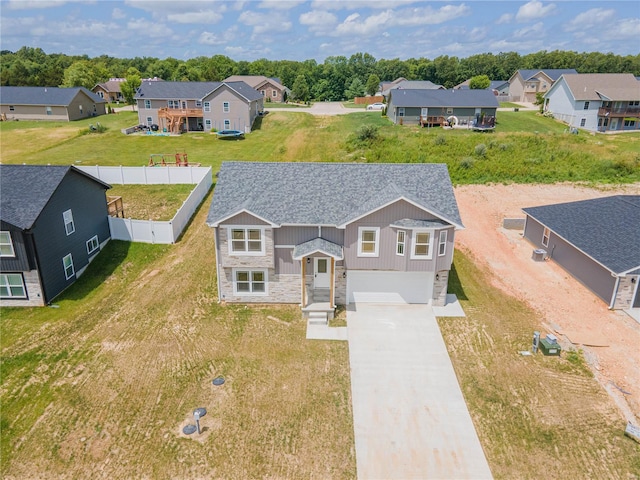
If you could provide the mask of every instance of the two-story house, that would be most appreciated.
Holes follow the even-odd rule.
[[[214,230],[219,299],[226,302],[291,303],[301,304],[303,312],[324,312],[331,318],[336,304],[372,301],[384,301],[444,305],[453,254],[455,231],[463,228],[448,171],[445,164],[384,164],[223,162],[206,223]]]
[[[271,78],[260,75],[232,75],[224,80],[224,82],[236,82],[241,81],[247,84],[263,95],[265,102],[284,102],[290,97],[291,93],[290,89],[283,85],[279,78]]]
[[[0,301],[3,306],[42,306],[49,303],[81,275],[90,262],[110,239],[110,233],[105,192],[111,186],[71,166],[0,165]]]
[[[254,122],[263,110],[263,96],[244,82],[177,82],[143,81],[135,96],[140,124],[150,126],[155,124],[167,132],[178,133],[191,131],[238,130],[247,133],[251,131]]]
[[[570,74],[562,75],[545,96],[544,110],[551,113],[555,118],[566,123],[571,127],[583,128],[590,131],[610,133],[624,131],[638,131],[640,127],[640,82],[631,74],[601,73],[603,74]]]
[[[562,69],[526,70],[522,69],[515,72],[508,81],[509,85],[509,95],[512,101],[534,103],[536,102],[536,93],[545,94],[559,77],[564,74],[575,74],[578,72],[574,69]]]

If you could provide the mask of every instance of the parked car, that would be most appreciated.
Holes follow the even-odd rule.
[[[384,104],[380,102],[376,102],[367,106],[367,110],[383,110],[384,108]]]

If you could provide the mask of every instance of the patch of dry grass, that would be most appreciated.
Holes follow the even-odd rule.
[[[106,192],[109,197],[116,196],[121,196],[123,201],[125,217],[129,218],[146,220],[150,219],[156,221],[170,221],[195,187],[195,185],[185,184],[164,185],[112,185],[111,189]]]

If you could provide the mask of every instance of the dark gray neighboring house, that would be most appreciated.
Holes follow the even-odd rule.
[[[299,303],[305,313],[321,312],[331,316],[336,305],[367,301],[445,304],[448,278],[453,256],[455,231],[463,228],[447,167],[443,164],[370,164],[223,162],[206,223],[214,229],[219,295],[221,301],[244,303]]]
[[[42,306],[49,303],[81,275],[90,262],[110,239],[110,232],[105,191],[111,186],[71,166],[0,165],[0,299],[3,306]]]
[[[600,298],[608,304],[610,309],[626,309],[640,307],[640,296],[638,286],[640,282],[640,195],[619,195],[589,200],[528,208],[522,209],[526,214],[524,236],[538,248],[546,250],[548,256],[564,268]]]
[[[0,91],[0,113],[8,119],[25,120],[40,120],[71,121],[106,114],[106,101],[84,87],[65,88],[49,87],[35,87],[1,86]]]
[[[441,125],[451,117],[455,117],[454,124],[467,124],[481,117],[495,117],[499,104],[494,94],[489,90],[473,90],[457,89],[439,90],[391,89],[389,96],[387,110],[387,117],[396,124],[422,125],[435,124]]]

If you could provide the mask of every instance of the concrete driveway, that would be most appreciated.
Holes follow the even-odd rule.
[[[367,110],[356,108],[347,108],[343,106],[342,102],[314,102],[311,107],[289,108],[280,108],[268,106],[264,106],[266,111],[278,111],[293,112],[306,113],[321,116],[329,116],[361,112],[363,112]]]
[[[358,479],[486,479],[492,476],[460,389],[432,309],[426,305],[360,304],[348,313],[348,333],[357,469]]]

